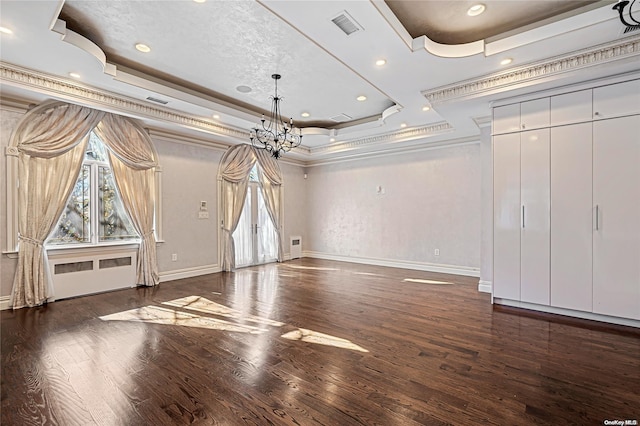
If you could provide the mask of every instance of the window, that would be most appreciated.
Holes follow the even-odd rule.
[[[47,240],[47,245],[95,245],[121,241],[136,240],[138,236],[127,215],[117,190],[105,146],[96,134],[92,131],[77,182],[71,194],[66,206],[54,230]]]

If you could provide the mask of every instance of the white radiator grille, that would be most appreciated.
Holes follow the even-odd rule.
[[[301,236],[290,236],[290,258],[293,259],[301,258],[302,248]]]

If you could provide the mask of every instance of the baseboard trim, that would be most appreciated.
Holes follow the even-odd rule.
[[[11,308],[10,303],[11,296],[1,296],[0,299],[0,310],[7,310]]]
[[[494,305],[501,305],[509,307],[526,309],[527,310],[578,318],[626,326],[640,328],[640,320],[637,320],[587,312],[535,304],[526,302],[516,301],[508,299],[494,298]]]
[[[479,280],[478,289],[479,292],[490,293],[492,293],[492,283],[491,281]]]
[[[161,283],[181,279],[188,278],[221,272],[222,268],[218,264],[214,265],[208,265],[196,267],[180,269],[178,270],[160,272],[159,274]]]
[[[378,266],[393,267],[398,268],[425,271],[475,277],[479,277],[480,273],[479,268],[474,268],[462,266],[441,264],[436,264],[410,261],[392,260],[376,258],[354,257],[337,255],[312,251],[303,251],[303,257],[317,258],[319,259],[340,261]]]

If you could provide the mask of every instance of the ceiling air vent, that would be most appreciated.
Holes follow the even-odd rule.
[[[167,101],[160,99],[149,96],[146,99],[152,102],[158,103],[164,105],[168,104],[168,101]]]
[[[331,21],[347,35],[351,35],[358,32],[364,29],[345,11],[343,11],[331,20]]]
[[[342,113],[340,114],[339,114],[330,118],[332,121],[339,122],[344,122],[348,121],[352,119],[353,118],[343,113]]]

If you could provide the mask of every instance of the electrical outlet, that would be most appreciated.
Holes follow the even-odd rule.
[[[439,256],[440,255],[440,251],[439,249],[435,249],[434,252],[435,256]]]
[[[198,214],[198,218],[201,219],[208,219],[209,217],[209,212],[207,211],[199,211]]]
[[[177,261],[178,259],[178,255],[174,253],[174,254],[171,255],[171,260],[173,261]]]

